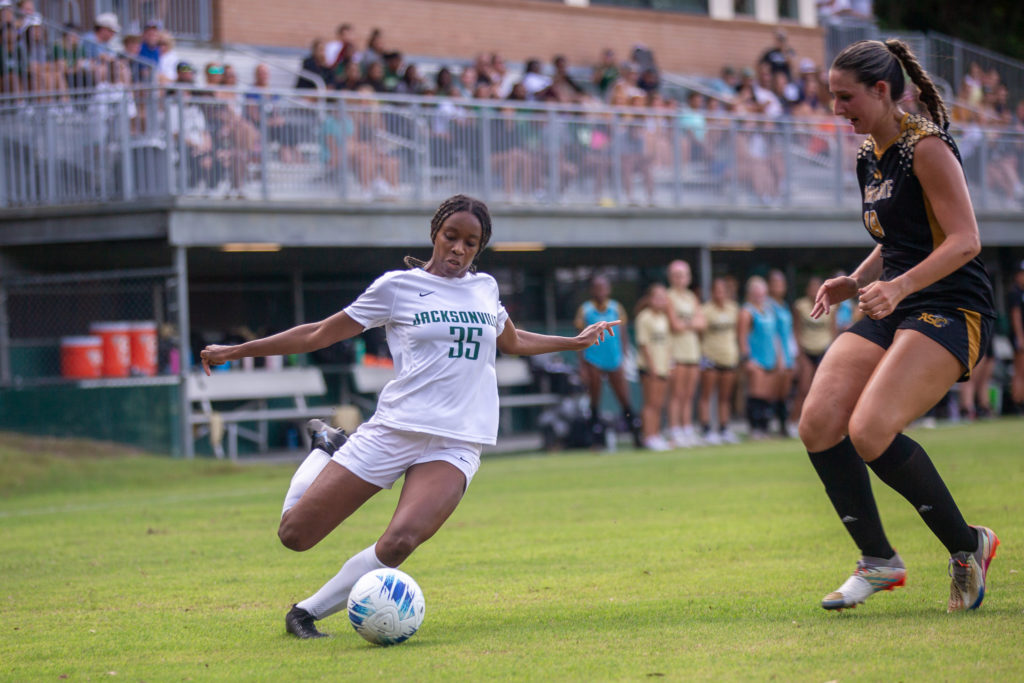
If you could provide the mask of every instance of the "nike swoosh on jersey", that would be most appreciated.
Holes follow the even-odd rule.
[[[424,297],[429,295],[435,293],[436,290],[430,290],[432,291],[423,292],[419,292],[419,297]]]

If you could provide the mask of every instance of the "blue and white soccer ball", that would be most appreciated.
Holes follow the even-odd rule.
[[[407,574],[397,569],[385,568],[372,571],[362,576],[355,584],[350,593],[348,604],[349,619],[356,631],[369,642],[381,645],[391,645],[401,643],[414,635],[423,622],[425,611],[424,597],[417,583]]]

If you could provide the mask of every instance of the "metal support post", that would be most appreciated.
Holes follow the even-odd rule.
[[[193,459],[195,454],[192,434],[192,427],[189,421],[191,410],[190,400],[187,394],[187,378],[191,368],[192,360],[190,356],[190,326],[187,251],[185,247],[179,246],[175,248],[174,265],[176,284],[176,299],[178,319],[178,342],[180,359],[179,368],[179,432],[184,456],[189,459]]]

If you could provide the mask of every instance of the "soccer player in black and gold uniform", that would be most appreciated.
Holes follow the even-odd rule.
[[[993,309],[991,284],[979,259],[980,237],[956,145],[946,133],[948,113],[934,85],[904,42],[892,40],[854,42],[835,58],[828,77],[836,114],[849,120],[857,132],[868,136],[858,155],[857,172],[862,192],[864,225],[878,245],[851,276],[828,279],[819,289],[812,314],[819,317],[843,300],[859,295],[859,307],[866,316],[833,342],[814,377],[801,417],[799,433],[836,511],[863,554],[852,577],[821,601],[824,609],[852,608],[880,590],[890,590],[905,583],[906,567],[886,538],[871,490],[866,463],[882,481],[908,499],[949,552],[952,580],[947,611],[978,608],[984,596],[987,570],[999,542],[990,528],[968,525],[922,446],[902,433],[906,426],[934,406],[956,381],[968,377],[992,331]],[[932,120],[903,112],[899,104],[905,88],[904,71],[918,89]]]

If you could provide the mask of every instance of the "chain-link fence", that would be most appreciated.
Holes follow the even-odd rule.
[[[60,275],[5,278],[2,283],[4,297],[2,338],[2,384],[20,386],[83,380],[112,378],[172,376],[178,373],[180,359],[179,342],[175,327],[176,281],[172,270],[153,269]]]

